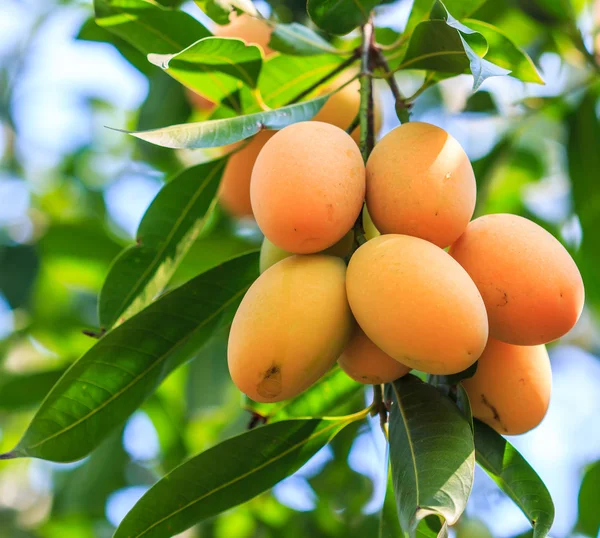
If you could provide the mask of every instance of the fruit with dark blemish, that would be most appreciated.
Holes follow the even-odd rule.
[[[470,398],[473,415],[486,423],[501,434],[515,435],[524,433],[536,427],[544,417],[548,408],[551,390],[551,374],[550,363],[545,345],[527,346],[512,345],[490,338],[486,347],[478,362],[476,374],[472,377],[461,381]]]
[[[451,247],[450,253],[467,271],[477,286],[486,305],[490,326],[490,336],[508,343],[519,345],[536,345],[550,342],[564,335],[574,326],[580,315],[584,304],[584,285],[577,266],[567,251],[556,238],[538,225],[522,217],[509,214],[493,214],[477,218],[470,223],[465,232]]]
[[[336,361],[347,344],[355,325],[347,301],[345,286],[346,266],[341,258],[323,255],[291,256],[270,267],[252,284],[238,308],[230,332],[228,348],[228,363],[231,376],[237,387],[255,401],[274,402],[294,397],[316,382]]]

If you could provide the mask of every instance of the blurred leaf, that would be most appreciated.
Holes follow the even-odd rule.
[[[498,112],[497,105],[491,93],[486,91],[479,91],[469,96],[464,109],[465,112],[471,112],[484,113],[497,114]]]
[[[201,521],[249,500],[299,469],[313,455],[346,426],[366,415],[362,413],[334,419],[315,419],[283,421],[255,429],[228,440],[191,459],[167,475],[150,489],[127,515],[115,533],[115,538],[131,538],[144,536],[148,538],[170,537]]]
[[[548,490],[537,474],[515,448],[505,439],[491,428],[478,420],[474,420],[474,425],[476,456],[477,461],[503,491],[510,497],[526,516],[534,530],[533,538],[542,538],[548,535],[554,518],[554,506]]]
[[[334,71],[345,59],[337,55],[300,56],[282,55],[273,55],[264,63],[259,80],[259,90],[265,103],[272,108],[278,108],[286,105],[311,87],[328,74]],[[325,87],[331,85],[332,81],[325,83]]]
[[[351,379],[337,364],[330,370],[315,384],[295,398],[278,403],[270,404],[254,402],[245,396],[245,407],[250,411],[255,412],[273,422],[295,417],[322,416],[331,412],[339,405],[344,402],[352,395],[365,386]]]
[[[575,530],[576,532],[592,538],[596,538],[600,530],[600,512],[598,508],[600,505],[600,461],[587,468],[579,491],[578,504],[579,508],[578,513],[578,518]]]
[[[544,84],[544,82],[531,59],[524,50],[515,45],[513,41],[501,31],[490,24],[470,19],[463,21],[472,29],[482,34],[488,42],[488,51],[484,58],[496,65],[510,70],[510,75],[525,82]]]
[[[445,0],[444,4],[449,11],[459,20],[470,16],[488,0]],[[435,0],[415,0],[412,7],[408,22],[406,26],[405,33],[408,35],[419,23],[428,19]]]
[[[12,309],[14,309],[24,306],[29,300],[38,271],[39,267],[39,260],[35,247],[28,245],[16,245],[12,246],[4,245],[0,245],[0,291],[4,296]]]
[[[231,261],[207,273],[200,275],[185,285],[167,294],[138,314],[101,338],[91,350],[71,366],[46,398],[17,447],[4,458],[27,456],[62,462],[77,460],[85,456],[151,395],[166,375],[196,352],[219,327],[229,324],[244,293],[258,274],[258,255],[250,254]]]
[[[571,0],[516,0],[519,7],[532,17],[538,21],[545,24],[555,24],[574,20],[575,17]]]
[[[444,396],[434,387],[421,381],[413,375],[408,375],[393,383],[389,430],[390,452],[395,494],[401,526],[413,537],[420,520],[429,515],[440,515],[451,525],[456,522],[464,510],[472,487],[474,471],[475,453],[471,428],[467,420],[451,400]]]
[[[598,268],[600,264],[600,235],[598,231],[600,227],[600,189],[598,189],[598,177],[596,171],[600,169],[600,124],[596,113],[597,95],[592,91],[588,91],[584,96],[578,107],[568,117],[568,134],[567,149],[569,173],[571,181],[572,193],[575,209],[580,221],[583,233],[582,243],[576,258],[586,287],[586,297],[597,309],[600,304],[600,281],[598,277]]]
[[[252,16],[257,16],[258,13],[251,0],[194,0],[195,2],[205,14],[218,24],[225,25],[230,22],[230,16],[233,11],[240,13],[244,12]]]
[[[387,483],[384,501],[381,511],[380,518],[379,538],[400,538],[404,537],[404,534],[400,524],[394,489],[391,465],[388,471]]]
[[[301,24],[295,22],[290,24],[277,24],[274,28],[269,45],[272,49],[291,55],[307,56],[316,55],[327,53],[336,53],[337,49],[311,29]]]
[[[237,117],[200,122],[169,126],[164,128],[140,132],[128,133],[142,140],[164,147],[193,149],[224,146],[251,137],[263,129],[272,129],[277,130],[294,123],[310,120],[322,107],[330,96],[330,94],[310,100],[281,108]]]
[[[192,90],[216,102],[234,92],[240,82],[255,89],[262,64],[262,53],[260,48],[256,45],[251,44],[247,45],[243,40],[223,37],[205,37],[184,49],[174,54],[149,54],[148,59],[151,63],[163,69],[174,78]]]
[[[477,361],[468,368],[463,371],[459,372],[455,374],[447,375],[434,375],[430,374],[427,381],[434,385],[445,385],[449,386],[457,384],[464,379],[470,378],[474,376],[477,370]]]
[[[328,33],[339,35],[347,34],[357,27],[367,22],[370,13],[373,8],[382,2],[380,0],[307,0],[307,10],[310,17],[317,26]]]
[[[198,40],[211,35],[209,31],[199,22],[191,16],[182,11],[164,8],[157,4],[142,0],[94,0],[95,15],[97,24],[122,38],[140,51],[144,55],[153,53],[160,54],[171,54],[179,52]]]
[[[157,195],[145,213],[138,229],[136,245],[127,248],[115,260],[106,278],[100,294],[99,305],[99,315],[102,326],[109,328],[137,313],[151,303],[165,288],[180,263],[203,228],[206,216],[216,192],[226,163],[225,158],[189,168],[165,185]]]
[[[12,411],[26,409],[34,407],[40,403],[64,373],[64,369],[41,372],[16,374],[3,373],[0,377],[0,409],[7,411]]]

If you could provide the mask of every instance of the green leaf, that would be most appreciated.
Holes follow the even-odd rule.
[[[327,53],[335,53],[339,52],[336,48],[311,29],[301,24],[295,22],[290,24],[277,24],[274,28],[269,45],[273,49],[290,55],[307,56],[317,55]],[[347,51],[348,55],[352,51]]]
[[[479,91],[479,92],[472,94],[467,100],[464,110],[466,112],[487,113],[494,114],[498,113],[497,105],[491,93],[486,91]]]
[[[169,537],[179,533],[197,523],[249,500],[272,487],[278,482],[297,470],[346,426],[365,416],[365,412],[336,419],[313,419],[282,421],[249,431],[225,441],[186,462],[167,475],[150,489],[127,515],[115,533],[114,538],[154,538]]]
[[[188,168],[163,187],[147,210],[138,228],[136,245],[125,249],[113,263],[102,288],[99,301],[99,313],[101,324],[109,328],[135,314],[150,304],[165,288],[180,263],[203,228],[205,219],[217,190],[226,162],[225,158]]]
[[[365,386],[351,379],[337,364],[330,370],[315,384],[295,398],[278,403],[272,404],[259,403],[246,398],[245,407],[250,411],[255,412],[266,418],[271,422],[297,417],[322,416],[331,412],[337,407],[348,400],[352,396]]]
[[[179,52],[198,40],[211,35],[209,31],[200,23],[185,12],[163,8],[157,4],[144,0],[93,0],[97,25],[107,29],[135,47],[144,55],[153,53],[162,54],[171,54]]]
[[[15,450],[3,458],[27,456],[62,462],[72,461],[84,457],[151,395],[163,379],[174,369],[198,351],[216,330],[230,323],[242,296],[258,274],[258,255],[250,254],[231,261],[195,278],[185,285],[165,295],[147,308],[101,338],[95,346],[71,366],[45,399]]]
[[[469,17],[479,9],[487,0],[445,0],[444,4],[448,10],[458,19]],[[419,23],[428,19],[435,0],[415,0],[405,29],[405,33],[412,32]]]
[[[4,246],[0,245],[0,291],[4,296],[9,304],[14,309],[19,308],[28,302],[32,292],[39,269],[39,259],[35,248],[30,245],[18,245]]]
[[[413,536],[420,520],[429,515],[440,515],[451,525],[456,522],[464,510],[472,488],[475,458],[473,435],[469,422],[452,401],[443,395],[434,387],[421,381],[413,375],[408,375],[393,383],[389,430],[390,454],[396,499],[401,526]]]
[[[600,505],[600,461],[587,468],[580,489],[578,499],[578,520],[576,525],[575,532],[583,534],[592,538],[596,538],[600,530],[600,513],[598,509]]]
[[[59,370],[54,370],[24,374],[13,374],[3,373],[1,377],[0,386],[0,409],[8,411],[27,409],[38,405],[61,377],[65,370],[61,369]]]
[[[129,132],[132,136],[163,147],[183,149],[193,149],[223,146],[246,139],[256,134],[263,129],[270,129],[277,130],[294,123],[310,120],[323,106],[330,95],[326,95],[311,100],[277,109],[236,117],[193,123],[175,125],[159,129],[137,132]]]
[[[534,528],[533,538],[542,538],[548,535],[554,518],[554,506],[548,490],[537,474],[515,448],[505,439],[491,428],[475,419],[474,426],[476,457],[478,463],[523,512]]]
[[[251,0],[195,0],[195,2],[205,14],[218,24],[225,25],[230,22],[230,14],[234,11],[238,13],[246,13],[252,16],[257,16],[258,13]]]
[[[524,50],[519,47],[506,35],[500,30],[492,25],[484,22],[468,19],[463,21],[473,30],[478,32],[484,36],[488,44],[488,51],[484,58],[496,65],[511,70],[511,76],[523,81],[541,84],[545,84],[531,59]]]
[[[180,52],[173,54],[149,54],[148,59],[151,63],[161,68],[174,78],[184,84],[189,88],[213,100],[219,100],[235,91],[240,82],[252,88],[256,87],[262,64],[262,51],[257,45],[247,45],[243,40],[226,37],[206,37],[196,42]]]
[[[389,466],[386,490],[383,504],[380,515],[379,534],[379,538],[402,538],[404,533],[400,525],[397,506],[395,497],[391,466]]]
[[[600,169],[600,123],[596,112],[597,94],[593,91],[587,91],[579,105],[568,117],[568,138],[567,145],[568,165],[571,182],[574,206],[582,227],[583,237],[580,249],[576,258],[586,287],[586,297],[596,309],[600,306],[600,280],[598,276],[598,268],[600,264],[600,202],[600,191],[598,187],[598,177],[596,171]]]
[[[357,27],[367,22],[370,13],[373,8],[382,2],[382,0],[308,0],[307,5],[307,10],[310,17],[317,26],[326,32],[337,35],[343,35],[348,33]]]
[[[333,71],[345,60],[341,56],[328,54],[315,56],[305,57],[286,55],[274,55],[264,62],[258,85],[262,98],[267,105],[273,108],[278,108],[288,104],[295,98],[310,88],[321,79]]]

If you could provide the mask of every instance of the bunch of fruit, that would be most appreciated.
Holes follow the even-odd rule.
[[[250,183],[251,209],[265,238],[261,255],[261,275],[251,286],[236,312],[229,339],[228,360],[231,377],[240,390],[258,402],[275,402],[296,396],[317,381],[336,361],[357,382],[376,384],[390,382],[414,369],[431,374],[448,375],[463,371],[478,361],[476,374],[463,382],[471,400],[474,415],[504,434],[520,434],[538,425],[547,410],[551,384],[550,364],[544,344],[561,337],[574,326],[583,308],[584,292],[579,270],[565,248],[543,228],[522,217],[506,214],[487,215],[471,221],[476,201],[475,177],[467,155],[455,139],[444,130],[425,123],[406,123],[389,132],[375,147],[365,166],[356,143],[344,130],[326,123],[314,121],[293,124],[270,136],[256,159]],[[366,242],[354,251],[354,229],[362,210]]]

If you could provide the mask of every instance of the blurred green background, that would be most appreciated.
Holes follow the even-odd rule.
[[[140,143],[104,127],[149,128],[186,121],[193,114],[181,86],[89,21],[93,11],[89,1],[0,0],[0,361],[0,453],[12,449],[40,401],[67,365],[95,343],[81,331],[97,331],[96,297],[112,259],[132,241],[143,212],[168,177],[186,164],[203,158],[196,153],[181,154]],[[506,77],[489,79],[478,94],[470,95],[471,77],[458,76],[424,92],[416,102],[412,118],[443,126],[461,142],[474,162],[479,188],[479,212],[511,212],[528,216],[560,238],[579,262],[586,285],[587,307],[576,329],[550,348],[554,380],[551,408],[540,428],[512,441],[548,484],[557,508],[552,536],[597,535],[600,524],[600,399],[599,325],[594,313],[600,299],[600,129],[597,104],[599,69],[593,60],[600,9],[589,3],[577,1],[578,31],[551,14],[554,5],[560,14],[560,0],[490,0],[473,17],[495,23],[530,53],[547,84],[525,84]],[[0,538],[108,537],[133,504],[157,478],[186,458],[246,428],[249,418],[228,376],[225,358],[226,335],[217,334],[199,359],[176,371],[137,413],[86,460],[65,466],[31,459],[0,463]],[[385,442],[375,423],[366,429],[348,428],[298,473],[255,500],[181,535],[192,538],[375,537],[385,486]],[[530,526],[518,509],[478,469],[475,490],[457,536],[517,536]],[[379,12],[376,24],[402,30],[412,2],[387,3]],[[255,2],[265,16],[274,11],[282,20],[303,19],[305,5],[299,1]],[[242,244],[257,244],[261,239],[251,222],[233,222],[223,215],[218,226]],[[179,283],[199,271],[206,243],[198,242],[179,272]],[[397,124],[391,97],[382,89],[385,133]],[[419,88],[422,76],[403,72],[397,80],[407,95]],[[191,1],[181,7],[210,27],[211,23]],[[181,4],[176,0],[160,0],[163,5]]]

